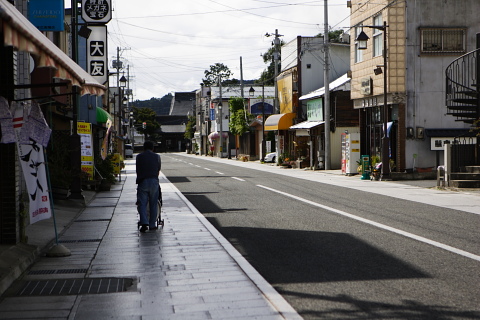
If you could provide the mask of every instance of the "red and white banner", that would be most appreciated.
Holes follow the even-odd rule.
[[[21,144],[21,132],[24,121],[24,107],[16,104],[14,113],[13,122],[17,144],[18,154],[27,188],[29,199],[29,208],[30,224],[52,217],[51,210],[44,156],[44,150],[42,145],[34,140],[30,139],[29,144]]]

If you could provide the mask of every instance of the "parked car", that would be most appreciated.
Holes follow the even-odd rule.
[[[265,156],[264,161],[265,162],[270,162],[274,163],[275,162],[277,157],[277,153],[275,152],[271,153],[270,153]]]
[[[125,144],[125,158],[133,158],[133,152],[134,154],[133,147],[131,144]]]

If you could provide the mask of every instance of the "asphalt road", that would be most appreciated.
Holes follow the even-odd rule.
[[[428,205],[376,194],[234,166],[206,161],[200,157],[187,158],[173,154],[162,154],[162,171],[188,199],[236,248],[268,282],[272,284],[305,319],[480,319],[480,261],[431,245],[428,240],[480,256],[478,228],[479,216],[475,214]],[[422,237],[425,241],[411,240],[410,234]]]

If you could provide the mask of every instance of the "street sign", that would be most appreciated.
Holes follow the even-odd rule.
[[[108,79],[107,42],[107,26],[89,26],[88,28],[92,30],[91,34],[87,40],[87,65],[88,73],[101,84],[105,83]]]
[[[90,23],[106,24],[111,20],[112,14],[111,0],[82,0],[82,17],[85,22]]]

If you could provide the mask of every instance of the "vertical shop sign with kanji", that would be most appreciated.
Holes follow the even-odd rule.
[[[90,75],[100,83],[102,84],[106,82],[108,78],[107,61],[107,26],[89,26],[88,28],[92,31],[87,41],[87,61],[88,71]]]
[[[82,0],[82,17],[85,22],[90,23],[106,24],[110,21],[112,16],[111,13],[112,13],[111,0]]]

